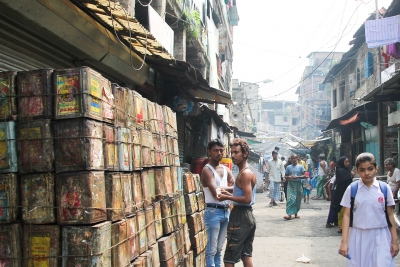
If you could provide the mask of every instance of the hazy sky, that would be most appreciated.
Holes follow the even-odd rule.
[[[366,19],[375,9],[375,0],[269,0],[236,0],[240,19],[239,26],[234,27],[234,37],[233,78],[248,82],[257,82],[269,79],[273,80],[272,89],[264,89],[261,93],[264,99],[277,99],[296,100],[295,91],[301,78],[304,68],[308,63],[307,55],[315,51],[327,51],[346,52],[350,49],[349,42],[353,39],[353,35]],[[388,7],[392,0],[378,0],[378,7]],[[278,96],[274,96],[284,91],[288,92]]]

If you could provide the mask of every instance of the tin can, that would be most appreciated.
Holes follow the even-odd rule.
[[[0,118],[2,121],[7,120],[17,120],[17,115],[16,94],[15,90],[16,82],[16,78],[17,72],[13,71],[6,72],[0,72],[0,85],[1,95],[5,100],[0,102]]]
[[[201,182],[200,175],[198,174],[193,174],[193,175],[194,191],[199,192],[203,191],[202,185]]]
[[[149,130],[153,133],[157,133],[158,124],[157,121],[156,111],[155,107],[155,103],[152,102],[148,100],[147,103],[147,107],[148,111],[147,113],[149,124]]]
[[[170,167],[164,167],[164,179],[166,191],[166,194],[169,196],[173,196],[173,187],[171,179],[171,172]]]
[[[182,167],[177,167],[177,178],[178,190],[179,192],[183,192],[183,174]]]
[[[173,194],[177,194],[178,192],[178,178],[177,167],[175,166],[171,166],[170,169],[171,175],[171,179]]]
[[[161,140],[160,140],[161,138],[159,134],[153,133],[152,136],[152,145],[153,145],[152,149],[158,151],[162,150],[161,149],[161,145],[160,144]]]
[[[143,257],[139,257],[132,262],[134,263],[132,263],[134,267],[147,267],[146,264],[146,259]]]
[[[151,197],[149,181],[148,175],[148,171],[146,170],[142,170],[141,175],[142,194],[143,199],[144,208],[147,208],[151,203]]]
[[[6,174],[0,174],[0,224],[7,223],[16,222],[18,215],[18,206],[19,202],[18,197],[18,181],[16,173],[8,173]]]
[[[156,166],[156,157],[155,152],[154,150],[150,150],[150,154],[151,164],[152,166]]]
[[[103,77],[101,79],[102,103],[103,105],[103,120],[106,122],[114,124],[114,112],[115,106],[114,101],[114,97],[112,92],[111,83],[110,81]]]
[[[139,170],[143,167],[142,164],[142,148],[140,144],[133,144],[132,149],[133,147],[133,169],[135,170]]]
[[[107,219],[106,213],[105,192],[105,183],[104,172],[87,171],[85,172],[74,172],[57,174],[57,191],[58,217],[58,224],[93,224]]]
[[[21,192],[22,214],[22,219],[25,224],[48,224],[57,222],[56,221],[54,205],[55,207],[55,202],[54,173],[37,173],[35,174],[29,174],[21,176]]]
[[[166,195],[165,185],[164,174],[164,169],[162,168],[156,168],[154,169],[155,173],[155,193],[158,198],[160,198]]]
[[[112,84],[112,92],[114,97],[115,113],[115,117],[114,122],[115,126],[119,126],[124,127],[126,124],[125,103],[125,92],[127,89],[118,86],[114,84]]]
[[[164,199],[162,200],[161,201],[161,208],[163,232],[164,235],[171,233],[174,229],[173,226],[171,210],[170,203],[170,199]]]
[[[159,253],[160,263],[161,267],[175,267],[174,258],[174,256],[172,244],[172,235],[168,236],[161,237],[158,241]]]
[[[116,139],[116,129],[110,125],[104,124],[103,127],[103,140],[104,162],[104,168],[105,170],[114,171],[119,171],[118,150]]]
[[[116,221],[124,219],[124,210],[122,194],[121,173],[115,172],[105,172],[105,180],[106,200],[107,216],[107,220],[112,221]]]
[[[144,128],[147,130],[151,129],[150,128],[148,117],[148,110],[147,105],[149,101],[150,100],[148,100],[144,97],[142,97],[143,107],[143,116]]]
[[[24,225],[23,229],[24,233],[24,238],[23,247],[24,257],[23,266],[30,267],[37,266],[41,266],[58,267],[58,257],[60,254],[60,227],[57,225]]]
[[[150,250],[145,251],[144,253],[142,253],[140,257],[143,257],[145,260],[145,264],[146,262],[145,266],[148,267],[152,267],[152,251]]]
[[[52,119],[52,97],[52,69],[39,69],[41,70],[23,71],[17,72],[18,110],[18,121],[37,119]]]
[[[139,233],[138,228],[136,215],[135,217],[131,217],[126,219],[128,224],[129,245],[130,251],[130,259],[131,261],[138,257],[139,255]]]
[[[155,161],[156,161],[155,165],[158,166],[164,166],[163,153],[160,151],[155,151]]]
[[[205,209],[205,202],[204,193],[202,192],[198,192],[200,193],[196,193],[196,195],[198,206],[198,210],[201,211]]]
[[[195,191],[195,188],[193,174],[189,172],[187,172],[183,174],[183,190],[185,194],[189,194]]]
[[[179,200],[180,206],[180,210],[178,210],[179,214],[179,216],[182,218],[180,219],[182,224],[185,224],[187,222],[186,217],[186,208],[184,196],[183,194],[180,194],[179,199],[180,197],[180,202]]]
[[[130,264],[130,250],[129,245],[130,245],[128,237],[128,225],[125,219],[114,223],[111,225],[111,266],[116,267],[124,267]]]
[[[152,267],[160,267],[160,262],[159,251],[158,242],[156,242],[156,243],[150,246],[149,249],[152,253]]]
[[[188,224],[186,223],[183,224],[183,229],[184,237],[185,241],[184,250],[186,254],[189,253],[191,246],[189,231]]]
[[[174,197],[170,199],[170,204],[171,214],[172,220],[173,230],[175,230],[177,229],[179,225],[178,220],[178,205],[179,199],[176,197]]]
[[[155,181],[155,170],[153,169],[148,169],[148,179],[150,194],[151,200],[153,203],[156,199]]]
[[[135,111],[134,113],[136,117],[136,127],[139,129],[144,129],[144,125],[143,110],[143,99],[141,95],[137,92],[136,91],[132,91],[133,95],[133,100]]]
[[[21,254],[22,248],[21,244],[22,240],[22,229],[20,224],[10,224],[8,225],[0,225],[0,266],[11,267],[18,267],[22,266],[22,252]]]
[[[143,208],[143,197],[141,179],[141,173],[139,172],[133,172],[131,176],[131,182],[132,186],[133,198],[136,210],[142,210]]]
[[[17,124],[18,138],[18,151],[19,173],[48,172],[54,171],[54,161],[53,140],[53,136],[51,126],[51,120],[39,120],[24,122],[20,122]]]
[[[149,246],[154,244],[155,242],[156,244],[156,236],[155,227],[154,214],[153,207],[151,206],[145,209],[145,218],[147,229],[146,228],[148,244]]]
[[[15,132],[15,122],[10,121],[8,122],[0,122],[0,173],[14,172],[18,172],[17,153],[16,149]]]
[[[140,254],[146,251],[148,247],[148,242],[147,238],[145,213],[142,209],[142,211],[138,211],[136,215],[138,228],[139,236],[139,252]]]
[[[202,267],[206,266],[205,259],[205,253],[204,251],[202,252],[196,256],[194,258],[194,267]],[[195,252],[194,253],[195,255]]]
[[[197,212],[187,216],[187,221],[189,229],[189,232],[190,236],[194,236],[198,234],[202,229],[202,222],[201,213]]]
[[[190,193],[192,194],[184,194],[185,201],[185,205],[186,213],[188,215],[194,214],[193,213],[198,211],[198,207],[196,194],[194,193]]]
[[[133,170],[132,161],[132,153],[131,149],[132,145],[131,132],[128,128],[121,127],[117,127],[117,135],[118,153],[118,157],[119,167],[120,171],[129,171]]]
[[[125,173],[121,174],[122,196],[123,197],[124,209],[125,216],[133,215],[134,209],[134,204],[132,192],[132,188],[131,177],[129,174]]]
[[[205,231],[202,231],[197,234],[193,236],[191,236],[191,240],[192,248],[194,252],[195,255],[198,255],[205,250],[206,244],[204,241],[205,241],[204,236],[206,234]]]
[[[111,221],[107,221],[91,226],[63,226],[62,229],[62,267],[88,266],[89,267],[111,267]]]
[[[137,126],[135,109],[134,96],[134,91],[128,88],[124,91],[125,99],[125,109],[126,123],[125,127],[132,129],[135,129]]]
[[[174,262],[174,266],[177,266],[179,262],[178,250],[177,241],[176,232],[175,232],[170,235],[171,237],[171,242],[173,257]]]
[[[175,232],[176,234],[177,247],[178,253],[178,258],[179,262],[183,261],[184,249],[184,235],[183,228],[180,228]]]
[[[55,112],[54,117],[56,120],[61,119],[67,119],[84,117],[103,121],[102,89],[101,87],[102,75],[87,67],[78,68],[55,70],[54,73],[53,85],[56,91],[56,95],[54,100],[55,106]]]
[[[161,205],[160,202],[157,202],[153,203],[154,218],[155,222],[155,227],[156,239],[158,239],[163,236],[163,232],[162,219]]]
[[[157,120],[158,126],[157,130],[159,130],[156,132],[162,135],[164,135],[165,134],[164,119],[163,113],[162,106],[156,103],[155,102],[155,107]]]
[[[56,172],[78,171],[87,170],[104,170],[103,143],[102,139],[103,135],[103,124],[90,119],[74,119],[70,120],[54,121],[54,134],[55,138],[54,142],[55,164]]]
[[[151,150],[149,147],[142,147],[141,151],[142,161],[142,167],[152,167],[153,163],[152,165]]]

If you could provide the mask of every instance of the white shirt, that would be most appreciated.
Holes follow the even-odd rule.
[[[284,176],[285,174],[285,170],[281,160],[279,159],[278,158],[275,162],[272,157],[267,163],[267,167],[266,171],[269,175],[269,180],[272,182],[281,182],[281,176]]]
[[[358,185],[358,190],[354,201],[353,222],[353,227],[363,229],[371,229],[387,227],[387,223],[385,213],[385,201],[384,196],[379,187],[379,182],[375,179],[373,183],[369,189],[360,179]],[[351,208],[351,184],[346,190],[341,201],[340,205],[344,207]],[[393,206],[395,205],[393,197],[391,193],[389,185],[386,185],[388,194],[387,195],[387,206]]]
[[[336,185],[335,184],[336,178],[335,174],[331,179],[330,181],[331,187],[333,190],[336,190]]]
[[[318,170],[318,175],[321,176],[326,176],[326,174],[321,166],[321,163],[324,162],[325,164],[325,168],[328,169],[328,166],[326,161],[322,160],[320,163]]]
[[[224,173],[223,177],[219,177],[221,176],[216,172],[216,170],[209,164],[204,165],[206,166],[213,172],[215,181],[218,188],[219,187],[226,187],[227,185],[227,178],[228,176],[227,167],[223,165],[220,165],[224,168]],[[205,203],[214,204],[225,205],[229,205],[231,201],[226,200],[224,201],[220,201],[213,196],[209,188],[207,187],[203,187],[204,195],[205,199]]]
[[[395,168],[393,172],[393,174],[391,178],[388,174],[387,176],[387,180],[392,192],[394,191],[396,187],[396,183],[400,180],[400,170],[397,168]]]

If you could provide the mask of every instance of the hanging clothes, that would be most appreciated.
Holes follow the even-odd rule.
[[[374,48],[395,43],[400,41],[400,15],[396,16],[374,20],[369,20],[365,22],[365,33],[366,41],[368,48]]]
[[[388,68],[389,67],[389,63],[391,56],[383,52],[382,51],[382,55],[384,59],[385,68]]]
[[[398,42],[396,43],[390,44],[386,46],[387,50],[386,54],[387,53],[390,56],[394,58],[399,59],[400,57],[400,43]]]

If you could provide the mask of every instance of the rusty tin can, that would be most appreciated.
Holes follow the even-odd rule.
[[[172,235],[168,235],[170,236],[165,236],[159,239],[158,242],[159,251],[159,255],[161,266],[162,267],[175,267],[174,258],[174,256],[172,244]]]
[[[152,267],[152,252],[151,250],[147,250],[147,251],[141,254],[140,257],[146,258],[145,259],[145,263],[146,261],[145,266],[148,267]]]
[[[70,120],[54,121],[54,140],[55,164],[56,172],[78,171],[89,170],[104,170],[103,144],[102,138],[103,136],[103,124],[94,120],[82,119],[74,119]]]
[[[118,149],[116,139],[116,129],[113,127],[109,125],[105,124],[103,124],[103,140],[104,162],[104,168],[105,170],[114,171],[119,171],[118,153]]]
[[[170,199],[170,204],[171,214],[172,220],[173,230],[175,230],[177,229],[179,225],[178,220],[178,205],[179,199],[176,197]]]
[[[0,266],[11,267],[22,267],[22,229],[20,224],[10,224],[8,225],[0,225]]]
[[[132,129],[135,129],[137,124],[136,121],[135,107],[134,98],[134,91],[128,88],[124,91],[125,105],[124,110],[126,118],[126,122],[125,127]]]
[[[118,153],[118,157],[119,167],[120,171],[129,171],[133,170],[132,161],[132,153],[131,149],[132,145],[131,132],[128,128],[121,127],[117,127],[117,135]]]
[[[182,167],[176,167],[177,169],[177,178],[178,190],[179,192],[183,192],[183,174]]]
[[[186,223],[184,224],[183,225],[183,231],[185,242],[184,240],[185,245],[184,246],[184,250],[186,254],[190,251],[191,245],[189,231],[188,224]]]
[[[0,72],[0,85],[1,95],[5,100],[0,102],[0,118],[2,121],[7,120],[17,120],[17,116],[16,93],[15,89],[16,85],[16,78],[17,72],[13,71],[6,72]]]
[[[67,119],[84,117],[103,121],[102,89],[101,86],[102,75],[87,67],[80,67],[82,68],[77,68],[57,70],[54,71],[53,85],[56,92],[56,95],[54,99],[55,107],[55,112],[54,117],[56,120],[61,119]]]
[[[148,112],[147,103],[150,101],[148,100],[144,97],[142,97],[142,108],[143,106],[142,110],[143,114],[142,116],[144,124],[144,128],[147,130],[149,130],[150,126],[149,128]]]
[[[181,218],[181,223],[184,224],[187,222],[186,217],[186,210],[185,199],[183,194],[180,194],[180,210],[178,210],[179,214]]]
[[[111,265],[114,267],[124,267],[130,264],[130,245],[128,237],[128,224],[126,220],[122,220],[114,223],[111,226]]]
[[[178,192],[178,176],[177,167],[175,166],[171,166],[170,169],[171,177],[172,189],[174,194],[177,194]]]
[[[135,170],[139,170],[143,167],[142,164],[142,148],[140,144],[134,144],[132,145],[133,153],[133,169]]]
[[[151,203],[151,197],[149,181],[148,176],[148,171],[146,170],[142,170],[141,173],[141,177],[142,193],[144,208],[147,208]]]
[[[111,83],[110,81],[103,77],[101,79],[102,103],[103,105],[103,120],[106,122],[114,124],[114,112],[115,106],[114,101],[114,97],[112,92]]]
[[[194,179],[193,174],[189,172],[185,172],[183,175],[183,189],[185,194],[189,194],[195,191],[196,189],[194,183]]]
[[[198,207],[196,194],[194,193],[190,193],[192,194],[184,194],[185,202],[185,207],[187,216],[188,215],[193,214],[193,213],[198,211]]]
[[[24,122],[20,122],[17,124],[18,142],[17,141],[18,149],[18,153],[19,173],[48,172],[54,171],[54,162],[53,139],[51,124],[51,120],[39,120]]]
[[[153,133],[157,133],[157,126],[158,128],[157,118],[156,114],[155,103],[152,102],[148,100],[147,103],[147,113],[149,124],[149,130]]]
[[[155,104],[155,108],[157,121],[158,125],[157,132],[158,133],[162,135],[164,135],[165,134],[164,119],[163,113],[162,106],[156,103]]]
[[[24,257],[23,266],[30,267],[38,266],[59,267],[59,261],[58,257],[60,254],[60,227],[57,225],[24,225],[23,229],[24,233],[24,237],[23,248]]]
[[[171,171],[170,167],[164,167],[164,181],[165,185],[166,193],[168,196],[173,196],[173,187],[171,179]]]
[[[138,228],[139,238],[139,252],[140,254],[146,251],[148,247],[147,233],[145,213],[142,209],[141,211],[138,211],[136,215]]]
[[[52,99],[53,101],[52,90],[52,69],[39,69],[41,70],[23,71],[17,72],[18,110],[18,119],[19,121],[35,119],[52,119],[53,110]]]
[[[130,252],[130,259],[131,261],[138,257],[139,255],[139,235],[136,216],[134,217],[130,217],[126,219],[128,226],[129,250]]]
[[[152,165],[151,150],[149,147],[142,147],[141,149],[142,163],[142,167],[152,167],[153,163]]]
[[[54,173],[38,173],[34,174],[21,175],[21,193],[22,215],[22,219],[25,224],[50,224],[56,222],[55,211],[55,200]]]
[[[7,122],[0,122],[0,173],[16,172],[18,171],[17,154],[15,135],[15,122],[11,121]]]
[[[177,241],[177,233],[175,232],[171,234],[171,240],[173,256],[174,262],[174,266],[177,266],[179,262],[178,248]]]
[[[156,242],[156,243],[150,246],[149,249],[152,253],[152,267],[160,267],[160,262],[159,251],[158,242]]]
[[[178,256],[179,262],[183,261],[183,257],[185,253],[184,250],[184,245],[185,247],[184,241],[185,243],[184,234],[184,230],[181,226],[176,232],[177,247],[178,251]]]
[[[133,266],[136,267],[147,267],[146,264],[147,263],[145,257],[139,257],[135,259],[132,263]]]
[[[114,84],[112,84],[112,92],[114,97],[114,101],[115,107],[114,112],[115,116],[114,123],[116,126],[120,126],[124,127],[126,124],[125,103],[125,92],[127,89],[118,86]]]
[[[107,216],[107,220],[115,222],[124,218],[123,200],[122,195],[121,173],[115,172],[105,172],[105,180],[106,200]]]
[[[132,190],[131,175],[127,173],[122,173],[121,176],[122,194],[124,206],[124,210],[125,216],[128,216],[133,214],[134,210],[134,202],[132,192]]]
[[[160,202],[157,202],[153,203],[154,218],[155,222],[155,227],[156,239],[158,239],[163,236],[163,232],[162,219],[161,205]]]
[[[199,233],[202,229],[202,221],[203,223],[202,217],[201,219],[202,214],[198,212],[196,212],[192,214],[187,216],[187,220],[189,229],[190,236],[193,236]]]
[[[149,246],[155,243],[156,241],[155,223],[154,218],[154,214],[153,207],[151,206],[145,209],[145,218],[147,229],[147,236],[148,244]]]
[[[56,178],[57,182],[56,186],[58,210],[58,224],[93,224],[107,219],[106,213],[105,192],[105,183],[104,172],[98,171],[88,171],[84,172],[73,172],[57,174]]]
[[[155,170],[154,168],[155,174],[155,193],[157,197],[161,198],[166,195],[165,183],[164,176],[164,169],[162,168],[156,168]]]
[[[194,190],[197,192],[201,192],[203,190],[201,182],[200,175],[198,174],[193,174],[193,178]]]
[[[18,179],[16,173],[10,173],[6,174],[0,174],[0,224],[6,223],[10,223],[16,221],[18,216],[18,206],[19,202],[18,197],[19,196],[18,191]]]
[[[205,206],[205,202],[204,193],[202,192],[198,192],[200,193],[196,193],[196,195],[198,206],[198,210],[200,211],[204,210]]]
[[[91,226],[66,226],[62,227],[62,239],[61,243],[62,249],[62,267],[88,266],[89,267],[111,267],[111,222],[107,221]]]
[[[164,199],[162,200],[161,201],[161,208],[163,232],[165,235],[170,233],[174,231],[173,226],[171,210],[170,203],[170,199]]]
[[[132,186],[133,198],[136,210],[140,210],[143,209],[143,197],[141,179],[141,173],[139,172],[133,172],[131,175],[131,182]]]
[[[153,169],[148,169],[148,179],[150,194],[151,200],[153,203],[156,199],[155,182],[155,170]]]
[[[141,95],[137,92],[136,91],[132,91],[132,94],[134,106],[134,112],[136,124],[136,127],[139,129],[144,129],[143,110],[143,99]]]

